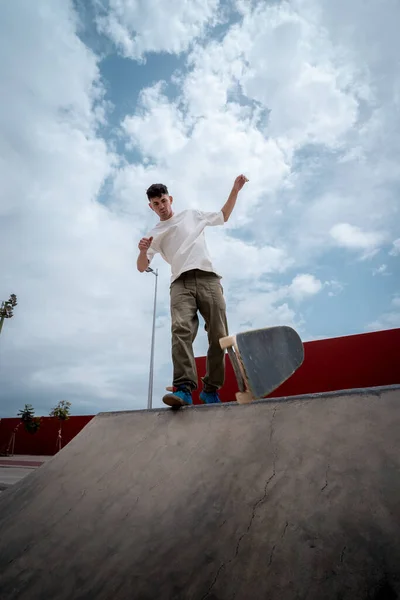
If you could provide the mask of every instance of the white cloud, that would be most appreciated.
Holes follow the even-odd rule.
[[[346,223],[338,223],[332,227],[330,232],[333,239],[338,246],[352,250],[364,250],[363,257],[371,257],[378,251],[379,247],[385,240],[385,234],[378,232],[368,232],[362,231],[359,227]]]
[[[235,325],[231,331],[236,332],[251,329],[271,326],[284,325],[291,326],[299,329],[300,325],[300,321],[295,312],[286,302],[274,302],[273,298],[269,299],[268,294],[262,293],[253,293],[250,297],[248,295],[237,298],[234,304],[230,307],[229,322]]]
[[[197,45],[190,57],[191,72],[182,79],[184,97],[190,114],[200,117],[225,108],[230,96],[235,99],[239,90],[245,95],[253,111],[253,117],[258,126],[271,137],[278,139],[281,146],[290,155],[294,148],[305,143],[314,142],[336,146],[344,135],[354,124],[358,111],[357,96],[348,84],[352,76],[351,64],[342,65],[326,34],[319,25],[305,19],[287,3],[275,5],[260,2],[253,8],[248,4],[241,24],[229,30],[222,43],[211,42],[204,46]]]
[[[336,146],[343,136],[354,124],[357,117],[358,104],[356,95],[348,84],[352,77],[351,63],[343,65],[335,54],[335,50],[320,24],[304,17],[289,4],[271,5],[259,3],[254,10],[247,10],[238,44],[243,50],[245,58],[251,66],[242,74],[241,85],[246,95],[260,102],[271,110],[268,126],[269,133],[275,137],[286,137],[285,141],[295,145],[313,142]]]
[[[275,141],[264,138],[252,122],[251,118],[238,119],[233,106],[192,123],[190,117],[183,114],[175,103],[169,102],[158,85],[143,92],[140,105],[135,115],[127,117],[124,121],[123,128],[129,144],[140,150],[143,156],[151,158],[152,164],[148,169],[148,184],[152,183],[153,172],[159,182],[164,176],[170,192],[177,200],[176,210],[195,206],[207,210],[219,210],[226,201],[235,177],[242,172],[246,173],[251,182],[251,190],[244,189],[236,206],[234,226],[247,221],[254,205],[264,201],[269,211],[269,195],[278,189],[289,170],[284,154]],[[137,172],[143,175],[143,166],[135,164],[126,167],[122,176],[117,178],[118,193],[124,195],[121,185],[121,179],[135,180]],[[114,201],[118,204],[122,198],[117,194]]]
[[[321,291],[323,286],[320,280],[319,280],[314,276],[310,274],[300,274],[295,277],[292,282],[289,289],[290,290],[290,294],[294,299],[298,301],[303,299],[314,295]]]
[[[336,280],[332,280],[328,281],[325,281],[323,285],[329,289],[328,296],[331,297],[337,296],[343,292],[344,288],[344,284]]]
[[[162,0],[147,0],[143,2],[139,0],[106,0],[101,6],[97,20],[97,25],[100,32],[106,34],[111,39],[123,56],[142,61],[146,53],[153,52],[165,52],[178,54],[188,49],[193,40],[204,35],[207,26],[216,24],[220,17],[218,13],[219,0],[186,0],[182,2],[178,0],[171,0],[167,3]]]
[[[385,264],[383,264],[376,268],[374,268],[372,272],[374,276],[377,275],[389,275],[391,274],[387,272],[387,265]]]
[[[392,300],[391,305],[396,308],[400,308],[400,295],[396,295]]]
[[[398,256],[400,253],[400,238],[399,238],[393,241],[393,247],[391,251],[388,253],[392,256]]]
[[[388,329],[396,328],[400,327],[400,311],[396,312],[388,312],[383,314],[376,320],[370,323],[366,326],[366,330],[373,331],[383,330]]]
[[[176,104],[169,102],[167,98],[162,92],[162,86],[161,81],[152,88],[144,89],[140,95],[139,108],[134,116],[127,116],[122,123],[122,128],[128,138],[127,147],[139,147],[144,156],[161,161],[172,154],[183,151],[189,140],[186,134],[187,127]]]
[[[223,274],[224,279],[233,280],[257,280],[262,276],[269,273],[283,272],[293,263],[282,249],[266,245],[260,247],[244,242],[243,240],[231,238],[222,228],[215,228],[215,231],[208,231],[209,246],[217,270]]]
[[[392,299],[390,304],[392,309],[394,309],[383,313],[379,318],[374,321],[367,324],[366,329],[372,331],[388,329],[396,328],[400,327],[400,294],[396,294]]]

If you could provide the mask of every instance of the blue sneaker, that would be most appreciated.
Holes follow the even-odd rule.
[[[174,408],[178,408],[187,405],[192,405],[193,401],[192,400],[192,393],[185,388],[178,389],[178,390],[172,393],[166,394],[163,398],[163,402],[167,405]]]
[[[202,402],[206,404],[221,403],[221,401],[216,391],[212,392],[206,392],[203,390],[200,394],[199,398]]]

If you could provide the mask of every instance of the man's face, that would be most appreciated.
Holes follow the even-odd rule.
[[[173,197],[166,194],[164,194],[160,197],[151,198],[149,204],[150,208],[158,215],[161,221],[169,220],[173,214],[172,207]]]

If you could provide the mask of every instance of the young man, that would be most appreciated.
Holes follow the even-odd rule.
[[[203,403],[219,403],[218,390],[223,385],[225,372],[224,365],[224,351],[220,348],[219,339],[228,335],[225,301],[219,275],[215,271],[208,253],[204,233],[204,227],[222,225],[228,221],[236,202],[238,194],[248,180],[244,175],[240,175],[236,179],[227,201],[219,212],[204,212],[189,209],[175,215],[172,208],[173,200],[164,184],[152,184],[147,191],[149,206],[156,214],[160,220],[147,237],[141,239],[138,245],[140,251],[137,261],[137,267],[140,272],[145,271],[157,252],[171,265],[170,305],[171,309],[172,335],[173,385],[176,391],[164,396],[163,402],[173,408],[192,404],[192,391],[197,388],[197,371],[192,347],[198,330],[198,311],[204,319],[209,343],[207,358],[207,369],[200,398]]]

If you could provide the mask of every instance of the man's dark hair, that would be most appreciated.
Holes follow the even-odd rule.
[[[153,198],[161,197],[163,194],[167,194],[169,193],[167,187],[163,184],[157,183],[159,184],[153,184],[147,189],[146,193],[149,200]]]

